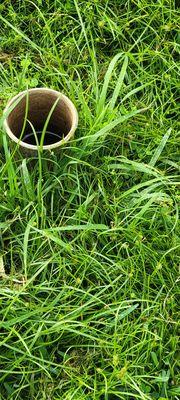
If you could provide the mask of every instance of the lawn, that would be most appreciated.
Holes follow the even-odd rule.
[[[178,27],[177,2],[170,0],[65,0],[0,0],[0,140],[1,153],[0,166],[0,400],[119,400],[178,400],[180,393],[178,385],[178,311],[179,223],[179,172],[180,136],[178,132],[178,91],[179,83],[178,66],[180,37]],[[73,140],[56,154],[51,152],[24,159],[17,147],[14,152],[2,128],[3,122],[2,113],[9,99],[28,87],[47,87],[61,91],[72,99],[79,113],[79,124]]]

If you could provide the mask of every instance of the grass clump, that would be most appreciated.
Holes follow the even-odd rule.
[[[178,335],[178,307],[177,303],[179,255],[179,195],[178,74],[178,22],[176,5],[174,1],[89,1],[8,1],[3,0],[0,6],[1,35],[0,64],[0,106],[2,111],[7,100],[21,90],[33,87],[47,86],[68,94],[79,110],[79,127],[73,141],[57,155],[51,153],[24,160],[18,149],[12,153],[1,128],[0,197],[0,226],[1,232],[0,283],[1,325],[0,334],[0,399],[41,399],[91,400],[142,399],[177,400],[179,395],[177,355]]]

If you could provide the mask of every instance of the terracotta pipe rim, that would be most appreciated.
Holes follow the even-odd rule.
[[[77,127],[78,123],[78,114],[76,108],[72,102],[67,96],[60,92],[52,89],[41,87],[43,88],[36,88],[28,89],[28,93],[41,91],[48,92],[52,92],[50,93],[55,94],[58,96],[60,95],[61,97],[69,107],[72,113],[72,126],[69,132],[64,138],[59,141],[49,145],[45,145],[43,146],[43,150],[51,150],[55,149],[69,141],[70,138],[72,138]],[[13,133],[9,127],[7,119],[5,119],[3,125],[6,132],[13,142],[14,142],[20,145],[20,146],[30,150],[36,150],[37,152],[37,146],[26,143],[21,140],[18,139]],[[22,96],[27,93],[27,90],[18,93],[17,95],[10,99],[10,100],[7,104],[5,109],[4,110],[4,114],[8,111],[9,107],[18,99],[18,97]]]

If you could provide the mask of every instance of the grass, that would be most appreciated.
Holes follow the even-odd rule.
[[[66,0],[10,1],[2,0],[0,6],[0,107],[2,112],[9,98],[28,87],[50,87],[68,94],[79,111],[79,125],[74,140],[57,155],[52,153],[24,159],[17,148],[12,151],[3,132],[1,120],[0,203],[1,256],[0,261],[0,321],[0,399],[74,400],[159,399],[178,400],[180,392],[178,385],[178,306],[177,302],[179,254],[179,179],[178,88],[179,84],[178,67],[179,32],[178,28],[177,5],[173,0],[148,1],[96,0],[92,1]]]

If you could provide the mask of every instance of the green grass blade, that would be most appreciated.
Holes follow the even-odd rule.
[[[110,63],[104,78],[104,81],[102,89],[97,106],[96,111],[97,116],[102,113],[103,110],[105,106],[105,102],[106,100],[108,87],[112,76],[113,71],[118,60],[122,57],[122,53],[118,53],[118,54],[114,56]]]
[[[129,92],[122,98],[121,102],[123,102],[134,95],[135,94],[149,86],[154,82],[149,82],[144,84],[143,84],[139,86],[138,87],[133,89]]]
[[[34,201],[35,200],[35,196],[34,189],[32,183],[30,174],[28,170],[27,165],[26,159],[23,159],[22,164],[22,173],[23,181],[26,193],[27,193],[27,196],[30,201]]]
[[[19,29],[17,28],[12,24],[5,18],[1,15],[0,16],[0,20],[2,21],[13,30],[19,35],[26,41],[29,43],[32,48],[39,51],[40,53],[42,49],[35,43],[25,34]]]
[[[124,79],[128,65],[128,58],[129,57],[125,56],[124,60],[119,76],[117,83],[112,96],[110,101],[109,106],[110,110],[113,110],[115,106],[117,99],[120,94],[121,89],[124,81]]]
[[[108,227],[106,225],[102,224],[93,224],[87,223],[89,224],[79,225],[71,225],[56,227],[57,228],[52,228],[51,231],[65,232],[66,231],[90,231],[107,230]]]
[[[43,149],[44,138],[45,138],[46,131],[52,115],[59,101],[60,101],[61,95],[56,99],[56,100],[51,108],[51,110],[50,110],[46,120],[44,124],[44,125],[40,141],[40,144],[39,149],[41,153]]]
[[[15,196],[18,190],[17,179],[15,170],[13,165],[12,158],[12,157],[9,150],[6,136],[4,134],[3,136],[3,143],[5,155],[7,167],[8,175],[8,179],[10,192],[10,196]]]
[[[154,167],[154,166],[158,160],[168,140],[170,136],[172,129],[171,127],[163,137],[160,143],[154,153],[149,163],[150,166]]]
[[[120,116],[113,121],[111,122],[94,134],[90,136],[83,137],[80,139],[85,139],[87,143],[87,145],[93,145],[97,140],[98,139],[104,140],[108,133],[109,133],[117,126],[127,120],[142,112],[146,110],[147,109],[140,109],[127,113],[126,115]]]

